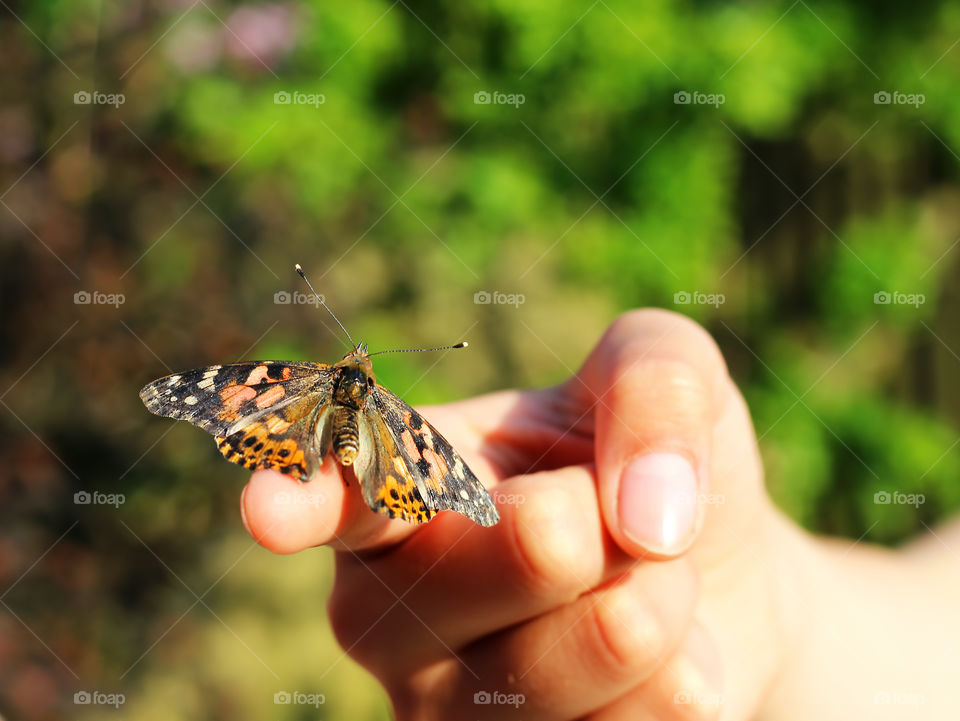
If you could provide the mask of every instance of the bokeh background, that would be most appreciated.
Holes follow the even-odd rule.
[[[158,375],[203,365],[257,357],[332,360],[344,352],[328,318],[306,302],[291,266],[299,261],[354,335],[377,349],[472,341],[470,350],[447,355],[395,355],[378,359],[378,377],[413,403],[441,402],[510,386],[546,386],[568,376],[617,314],[640,305],[670,308],[702,321],[720,343],[753,411],[772,494],[786,511],[808,528],[878,543],[900,543],[960,508],[958,281],[960,225],[960,6],[950,2],[635,2],[604,0],[564,5],[497,0],[456,3],[367,0],[339,4],[165,0],[2,2],[0,13],[0,713],[16,719],[212,719],[389,718],[388,702],[373,681],[338,650],[324,617],[332,559],[325,549],[279,558],[253,544],[241,528],[237,498],[247,473],[222,461],[205,433],[146,413],[136,391]],[[321,708],[274,704],[274,693],[297,690],[326,696]],[[74,701],[83,693],[124,694],[121,710]]]

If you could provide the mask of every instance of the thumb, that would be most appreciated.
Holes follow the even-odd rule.
[[[660,310],[642,310],[626,313],[613,323],[572,382],[586,407],[594,406],[595,448],[601,506],[610,534],[629,555],[647,558],[671,558],[684,552],[693,543],[702,521],[703,507],[697,502],[708,486],[713,425],[728,387],[727,370],[716,344],[705,330],[684,316]]]

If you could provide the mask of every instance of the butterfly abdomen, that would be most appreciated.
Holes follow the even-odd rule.
[[[337,406],[334,410],[332,426],[333,450],[339,462],[343,465],[352,465],[359,451],[359,415],[355,409],[345,406]]]

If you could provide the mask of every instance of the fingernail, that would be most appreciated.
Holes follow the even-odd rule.
[[[694,531],[697,516],[696,499],[698,485],[695,471],[689,461],[682,456],[669,453],[654,453],[635,458],[623,471],[619,493],[619,516],[622,530],[631,540],[656,553],[676,553],[684,549],[689,542]]]

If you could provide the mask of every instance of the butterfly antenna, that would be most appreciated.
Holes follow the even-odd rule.
[[[468,343],[465,340],[461,342],[453,345],[429,348],[406,349],[384,350],[368,354],[368,357],[382,354],[391,353],[416,352],[436,351],[443,350],[464,348],[468,347]]]
[[[315,290],[308,279],[307,279],[303,270],[298,262],[295,266],[296,271],[305,282],[323,307],[324,307],[337,323],[348,339],[352,347],[356,349],[357,345],[352,339],[352,338],[347,330],[331,309],[327,306],[322,296],[319,295]]]

